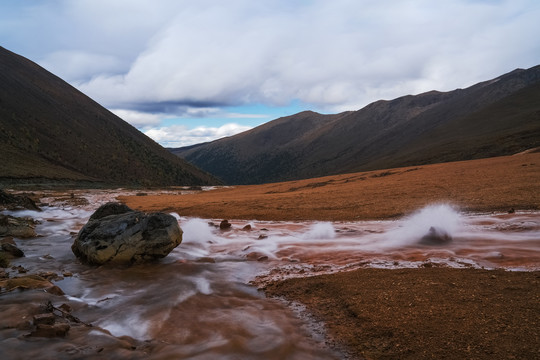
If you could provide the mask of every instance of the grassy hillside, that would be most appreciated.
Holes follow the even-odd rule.
[[[0,152],[2,156],[0,163],[0,182],[83,182],[122,185],[192,185],[215,184],[218,180],[173,155],[149,138],[59,78],[30,61],[5,49],[0,47]]]

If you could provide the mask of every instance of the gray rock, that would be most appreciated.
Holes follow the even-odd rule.
[[[33,200],[28,197],[24,195],[16,195],[10,194],[0,189],[0,209],[15,210],[29,209],[30,210],[41,211],[41,209],[37,206]]]
[[[23,251],[19,249],[16,245],[9,243],[2,243],[1,246],[1,250],[13,256],[14,257],[23,257],[25,256]]]
[[[50,338],[61,337],[65,337],[70,329],[70,325],[67,323],[56,323],[52,325],[44,324],[39,324],[36,326],[36,330],[30,333],[29,336],[34,337],[41,337]]]
[[[98,208],[91,216],[89,220],[96,220],[112,215],[117,215],[124,214],[128,212],[133,212],[133,210],[124,204],[114,202],[110,202]]]
[[[37,314],[33,316],[33,321],[34,325],[45,324],[49,325],[53,325],[55,322],[55,315],[52,313],[43,313],[41,314]]]
[[[27,238],[36,236],[35,227],[35,223],[33,219],[29,218],[25,218],[13,217],[14,216],[0,214],[0,236],[11,236],[21,238]]]
[[[228,230],[230,229],[232,225],[227,221],[229,220],[222,220],[219,226],[221,230]]]
[[[177,220],[171,215],[160,213],[154,213],[148,214],[133,210],[124,205],[116,203],[108,203],[99,208],[80,231],[72,246],[73,253],[82,260],[91,264],[103,264],[107,263],[120,264],[132,264],[150,261],[167,256],[182,240],[182,231],[178,225]]]
[[[452,236],[443,229],[436,227],[430,227],[427,234],[421,238],[420,243],[426,245],[442,245],[450,243],[452,240]]]

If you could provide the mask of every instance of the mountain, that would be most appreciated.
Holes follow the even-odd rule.
[[[360,110],[331,115],[324,115],[308,111],[275,120],[243,133],[211,142],[170,150],[175,154],[218,177],[228,184],[253,184],[301,179],[352,172],[508,155],[531,148],[540,146],[540,65],[526,70],[518,69],[495,79],[477,84],[467,88],[446,92],[432,91],[415,96],[407,95],[390,101],[382,100],[370,104]]]
[[[219,183],[215,178],[172,154],[139,131],[64,81],[27,59],[0,47],[0,182],[6,183],[45,182],[70,182],[99,184],[160,186],[171,185],[202,185]]]

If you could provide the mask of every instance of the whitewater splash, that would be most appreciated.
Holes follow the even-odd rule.
[[[446,204],[434,204],[425,207],[411,215],[399,221],[399,225],[394,229],[389,230],[385,235],[385,240],[381,241],[381,244],[390,247],[398,247],[411,246],[422,242],[425,237],[435,233],[442,236],[446,235],[450,238],[456,237],[463,226],[463,222],[460,213],[453,206]]]
[[[303,273],[311,271],[314,264],[337,270],[357,264],[380,267],[420,267],[427,261],[454,267],[470,266],[491,268],[505,266],[511,269],[533,269],[539,265],[522,256],[523,251],[532,251],[533,258],[539,255],[540,221],[536,214],[524,214],[528,222],[526,228],[521,225],[519,214],[473,215],[462,214],[454,206],[447,204],[433,204],[399,220],[351,222],[250,222],[252,230],[248,232],[240,230],[247,222],[232,221],[233,231],[222,232],[208,224],[206,220],[179,217],[180,224],[184,231],[185,247],[179,255],[193,259],[202,257],[216,261],[244,261],[250,259],[265,259],[271,268],[280,267],[301,268]],[[516,231],[497,231],[503,226]],[[502,225],[509,222],[515,225]]]

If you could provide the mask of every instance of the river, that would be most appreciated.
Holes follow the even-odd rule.
[[[23,267],[29,273],[52,272],[59,276],[54,282],[66,295],[56,296],[38,290],[2,292],[0,296],[0,359],[101,359],[105,358],[188,359],[340,359],[340,351],[331,349],[325,344],[324,328],[303,311],[301,305],[267,298],[257,288],[272,280],[370,267],[390,268],[447,266],[456,267],[503,268],[514,271],[540,270],[540,212],[529,212],[477,214],[463,213],[445,204],[431,205],[406,218],[395,220],[351,222],[274,222],[251,220],[230,220],[232,230],[222,232],[217,226],[221,219],[199,219],[176,216],[184,232],[182,244],[159,262],[129,267],[91,266],[79,263],[70,248],[78,231],[98,206],[128,191],[74,191],[73,197],[44,192],[42,201],[49,204],[42,212],[27,211],[7,212],[16,216],[30,216],[40,221],[36,229],[39,237],[28,239],[14,239],[27,256],[12,261],[12,265]],[[47,300],[55,306],[69,304],[73,315],[90,326],[72,327],[65,338],[27,337],[29,330],[24,326]],[[418,243],[431,227],[444,231],[453,241],[440,245],[427,245]],[[16,276],[17,269],[10,269],[10,276]]]

